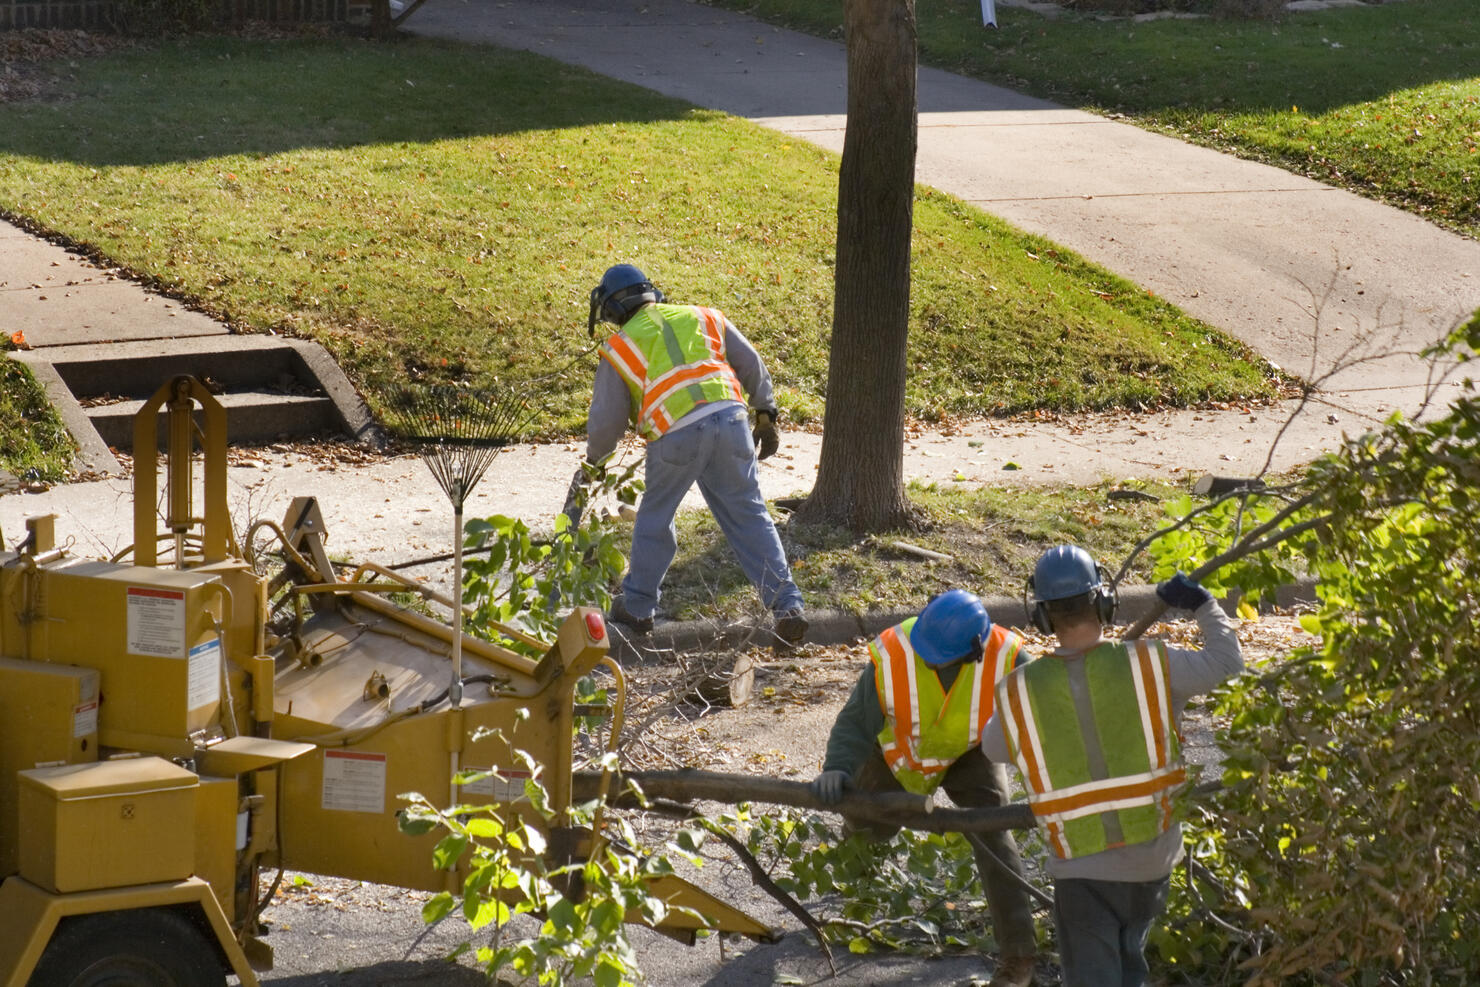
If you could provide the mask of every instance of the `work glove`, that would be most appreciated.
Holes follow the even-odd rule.
[[[825,804],[833,805],[841,800],[844,788],[848,786],[851,780],[849,772],[838,770],[824,770],[816,776],[810,784],[810,790],[813,795]]]
[[[604,476],[604,467],[583,462],[575,472],[568,488],[562,512],[570,521],[570,531],[576,529],[579,525],[583,511],[584,498],[580,495],[589,482],[599,482]]]
[[[1195,581],[1179,570],[1174,577],[1157,585],[1156,590],[1157,596],[1170,607],[1194,611],[1213,599],[1212,594]]]
[[[756,422],[753,432],[753,440],[757,450],[757,459],[763,460],[774,454],[779,449],[779,437],[774,423],[779,414],[774,410],[761,409],[756,411]]]

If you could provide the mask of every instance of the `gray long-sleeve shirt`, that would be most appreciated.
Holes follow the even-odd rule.
[[[1234,625],[1216,601],[1207,602],[1194,613],[1204,638],[1204,649],[1167,648],[1171,705],[1179,722],[1186,703],[1195,696],[1206,693],[1245,668]],[[1167,832],[1148,842],[1106,850],[1096,854],[1064,860],[1050,854],[1047,869],[1054,878],[1077,878],[1113,881],[1151,881],[1166,877],[1183,855],[1181,824],[1176,822]],[[992,761],[1013,762],[999,715],[995,713],[983,731],[982,751]],[[1084,652],[1067,652],[1061,649],[1038,660],[1082,661]]]
[[[604,357],[598,363],[588,415],[586,461],[599,464],[614,451],[636,414],[626,382]],[[750,407],[770,409],[776,406],[771,378],[759,354],[728,318],[722,316],[725,334],[725,356],[748,396]],[[719,401],[700,406],[678,421],[672,428],[680,428],[734,403],[729,401]]]

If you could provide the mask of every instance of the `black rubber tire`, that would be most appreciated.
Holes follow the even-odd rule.
[[[185,913],[171,908],[150,908],[65,918],[57,929],[30,980],[29,987],[223,987],[227,975],[217,951]]]

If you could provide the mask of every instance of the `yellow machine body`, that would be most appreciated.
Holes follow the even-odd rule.
[[[413,593],[457,606],[382,567],[365,564],[344,579],[327,555],[322,515],[309,497],[295,500],[281,525],[256,522],[277,534],[287,567],[273,580],[255,573],[237,546],[226,508],[224,412],[198,381],[180,376],[162,387],[140,412],[135,428],[135,540],[129,560],[81,561],[57,546],[52,517],[30,519],[25,544],[0,556],[0,915],[0,987],[26,985],[54,935],[68,922],[130,910],[185,909],[228,971],[250,987],[272,960],[259,923],[261,868],[284,867],[421,889],[455,889],[461,875],[432,866],[434,835],[407,837],[396,824],[404,793],[418,792],[437,807],[496,802],[547,833],[549,845],[574,856],[589,850],[590,834],[569,827],[576,682],[605,658],[609,643],[600,611],[576,609],[551,643],[501,625],[490,629],[501,643],[465,636],[392,598]],[[770,929],[671,875],[653,884],[654,893],[705,916],[712,928],[765,938]],[[516,749],[532,759],[554,817],[536,813],[523,796],[529,770]],[[159,491],[156,451],[160,409],[168,409],[168,484]],[[678,907],[660,930],[685,938],[705,924]],[[194,444],[204,450],[203,513],[195,511]],[[453,642],[461,653],[461,699],[450,698]],[[454,780],[468,771],[487,774],[468,785]]]

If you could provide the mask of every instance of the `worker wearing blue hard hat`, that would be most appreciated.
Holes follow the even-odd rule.
[[[996,681],[1028,659],[1021,636],[993,622],[979,597],[965,590],[952,589],[933,597],[919,614],[883,631],[868,646],[870,666],[862,672],[831,730],[822,770],[812,783],[812,791],[824,804],[837,804],[845,791],[907,791],[926,796],[941,788],[962,807],[1001,806],[1009,801],[1003,765],[990,762],[980,749],[981,732],[992,715]],[[983,835],[973,846],[1000,953],[991,983],[997,987],[1023,987],[1032,982],[1036,950],[1032,913],[1014,840],[1006,831]],[[890,834],[868,827],[870,834],[882,837]]]
[[[757,463],[778,451],[777,410],[771,379],[759,354],[724,314],[715,308],[671,304],[640,269],[628,263],[610,267],[590,294],[588,332],[594,336],[598,321],[617,326],[601,345],[587,425],[587,464],[603,464],[631,424],[647,441],[644,494],[635,518],[628,569],[609,615],[612,621],[642,634],[651,630],[661,595],[661,585],[676,552],[675,514],[684,496],[696,483],[748,579],[773,615],[775,636],[784,646],[801,642],[808,627],[801,594],[792,578],[785,552],[759,489]],[[584,481],[584,469],[577,472],[573,485]],[[755,424],[750,425],[748,407],[755,409]]]
[[[1026,586],[1034,625],[1057,638],[1057,649],[1006,674],[997,685],[996,712],[981,736],[986,758],[1016,763],[1049,849],[1048,870],[1054,881],[1054,918],[1064,987],[1138,987],[1149,972],[1142,952],[1152,923],[1165,906],[1171,871],[1183,852],[1176,796],[1187,778],[1178,740],[1181,710],[1192,696],[1209,691],[1244,667],[1233,624],[1206,589],[1181,573],[1157,585],[1156,594],[1167,606],[1192,611],[1205,640],[1205,649],[1178,649],[1158,640],[1110,641],[1102,633],[1114,618],[1118,600],[1110,575],[1080,546],[1059,545],[1042,554]]]

